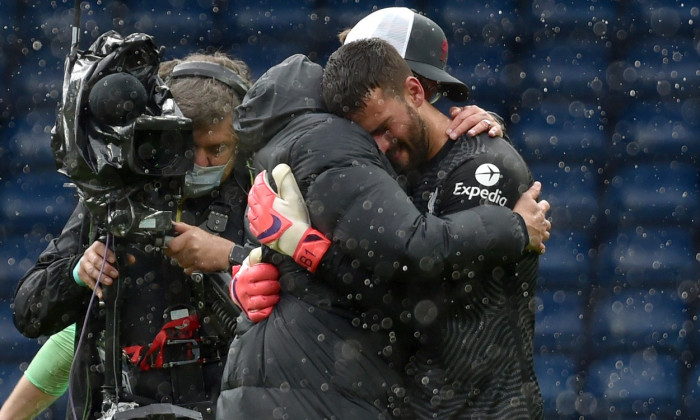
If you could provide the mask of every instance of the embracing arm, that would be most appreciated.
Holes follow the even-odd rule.
[[[323,214],[315,214],[311,211],[312,224],[324,232],[332,232],[333,242],[339,245],[345,253],[361,262],[363,266],[382,276],[398,274],[406,274],[418,279],[429,279],[438,277],[445,267],[452,267],[457,270],[468,267],[478,261],[485,263],[494,263],[518,260],[528,243],[528,236],[521,218],[507,208],[480,207],[452,214],[441,218],[420,212],[394,180],[384,171],[357,166],[328,171],[317,177],[314,183],[310,186],[306,196],[310,209],[319,208],[322,201]],[[339,185],[353,185],[333,200],[327,199],[327,192],[337,189]],[[362,179],[362,183],[349,181],[353,179]]]
[[[519,259],[528,242],[527,230],[521,217],[506,208],[476,208],[440,218],[419,212],[394,179],[379,167],[364,164],[329,169],[314,178],[307,190],[306,201],[309,206],[312,225],[330,238],[349,257],[358,261],[361,266],[384,278],[392,278],[396,274],[419,280],[428,280],[439,275],[446,266],[458,270],[471,266],[477,262],[491,264]],[[249,196],[255,199],[250,205],[249,216],[252,232],[259,232],[258,239],[263,239],[273,230],[306,232],[306,228],[287,223],[283,213],[298,202],[298,193],[285,196],[271,192],[269,185],[258,180],[266,174],[260,174]],[[256,197],[266,196],[274,208],[277,216],[260,216],[264,207]],[[276,245],[281,244],[286,233],[275,233]],[[281,250],[289,255],[297,253],[292,246]],[[295,245],[300,236],[291,234]],[[272,175],[289,172],[274,170]],[[266,191],[258,195],[257,187]]]
[[[345,120],[319,115],[317,124],[301,135],[300,140],[277,144],[267,152],[258,154],[262,168],[272,171],[277,163],[287,163],[291,168],[306,202],[312,226],[340,247],[342,251],[365,268],[382,277],[403,273],[405,278],[430,279],[440,274],[445,266],[461,269],[478,260],[486,264],[519,259],[529,242],[527,230],[522,218],[509,209],[498,207],[475,208],[441,218],[425,214],[416,208],[396,180],[392,177],[389,163],[378,149],[373,139],[360,127]],[[257,232],[268,232],[273,225],[269,216],[259,218],[269,222],[256,228]],[[254,190],[262,184],[256,181],[249,195],[249,203]],[[248,210],[249,221],[255,222]]]

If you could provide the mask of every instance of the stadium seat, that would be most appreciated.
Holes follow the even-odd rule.
[[[510,46],[521,29],[518,2],[511,0],[502,0],[486,2],[473,2],[465,0],[440,0],[427,2],[426,14],[443,28],[449,42],[459,44],[466,41],[489,46]],[[460,48],[458,44],[455,48]]]
[[[55,52],[51,51],[49,46],[43,45],[40,50],[33,50],[26,55],[20,58],[18,65],[24,71],[11,74],[11,81],[16,95],[13,99],[15,108],[24,112],[30,112],[37,109],[49,110],[54,112],[61,98],[64,74],[64,65],[66,50]]]
[[[544,355],[554,353],[567,352],[571,353],[584,345],[583,314],[584,308],[581,297],[576,290],[555,290],[539,288],[536,293],[535,298],[536,305],[535,310],[535,352]]]
[[[590,338],[596,354],[602,355],[615,351],[625,350],[634,351],[651,348],[668,353],[681,354],[689,344],[686,336],[690,333],[686,315],[688,309],[675,288],[656,289],[652,288],[638,289],[628,287],[612,291],[596,298],[592,309]]]
[[[658,353],[651,348],[637,351],[622,352],[596,360],[589,366],[584,389],[597,398],[597,410],[593,418],[607,418],[609,414],[614,412],[622,418],[648,418],[652,415],[656,418],[673,418],[675,411],[682,408],[680,381],[682,362],[672,355]]]
[[[30,339],[24,336],[14,327],[12,310],[8,301],[4,300],[0,302],[0,343],[5,351],[0,357],[0,361],[4,364],[13,363],[15,369],[24,363],[28,363],[36,352],[40,346],[38,339]]]
[[[483,101],[492,102],[499,100],[510,100],[509,95],[522,80],[516,76],[519,71],[508,71],[518,47],[516,40],[522,28],[518,2],[511,0],[502,0],[479,3],[470,2],[463,0],[440,0],[428,2],[422,6],[415,7],[423,12],[443,29],[449,44],[447,63],[447,71],[471,87],[471,98],[479,104]]]
[[[520,111],[520,118],[517,124],[512,127],[512,139],[530,165],[539,163],[556,164],[563,163],[570,166],[591,165],[591,167],[602,166],[604,159],[605,136],[599,108],[597,104],[576,100],[570,100],[560,95],[550,95],[542,99],[529,103],[529,108]]]
[[[35,263],[41,252],[46,248],[47,244],[46,239],[42,236],[31,234],[22,234],[12,235],[5,234],[0,237],[0,299],[7,299],[7,303],[11,301],[14,295],[14,291],[20,279]]]
[[[610,48],[604,39],[600,38],[567,40],[556,37],[546,42],[542,41],[535,44],[531,56],[527,59],[525,69],[526,74],[529,79],[527,84],[545,90],[549,93],[561,94],[573,100],[595,101],[607,94],[605,70],[611,54]]]
[[[10,2],[3,5],[3,13],[0,14],[0,70],[5,70],[14,57],[17,49],[13,42],[14,36],[15,38],[14,30],[17,23],[17,2]],[[4,94],[7,92],[3,92],[3,96],[0,96],[0,100],[5,99]]]
[[[682,396],[685,413],[700,413],[700,364],[697,364],[688,372],[685,380],[683,383]]]
[[[35,109],[13,122],[12,126],[0,134],[5,152],[13,157],[4,162],[3,168],[17,177],[32,171],[43,172],[56,170],[56,164],[50,143],[51,139],[51,130],[55,122],[56,112],[54,107]]]
[[[352,0],[222,0],[154,0],[147,2],[82,2],[81,48],[87,48],[96,36],[113,27],[124,35],[141,28],[166,47],[165,58],[176,58],[194,50],[225,51],[249,63],[254,78],[293,53],[305,53],[321,65],[337,46],[336,32],[352,25],[376,7],[400,5],[420,9],[443,28],[450,43],[448,70],[473,88],[469,102],[503,115],[510,137],[544,187],[542,196],[552,203],[553,232],[541,258],[536,298],[535,368],[544,398],[546,419],[588,420],[695,419],[700,411],[700,342],[698,293],[700,194],[700,87],[697,1],[543,0],[499,0],[477,3],[466,0],[367,2]],[[37,340],[24,339],[14,328],[9,310],[15,285],[57,231],[74,202],[74,190],[62,188],[53,164],[48,135],[60,97],[65,54],[70,43],[71,2],[3,1],[0,26],[0,103],[0,343],[5,351],[0,358],[0,402],[4,400],[38,346]],[[57,408],[41,418],[61,418],[64,413]],[[453,103],[442,99],[437,106],[444,111]]]
[[[675,3],[652,1],[639,1],[637,2],[626,2],[623,12],[620,16],[626,24],[625,29],[629,30],[629,35],[634,38],[651,34],[655,36],[677,39],[694,35],[695,26],[694,17],[697,12],[697,3],[691,2],[683,2]]]
[[[566,165],[551,163],[537,163],[530,166],[535,180],[541,182],[542,186],[541,198],[546,200],[551,204],[550,216],[553,224],[552,229],[565,234],[572,230],[592,229],[596,224],[597,220],[599,193],[599,185],[598,175],[593,167],[582,165]]]
[[[590,30],[594,30],[593,26],[597,23],[614,21],[618,13],[619,3],[614,0],[572,0],[556,2],[549,0],[538,0],[531,2],[531,10],[523,10],[524,15],[528,17],[530,23],[534,24],[538,22],[542,22],[551,28],[556,28],[562,31],[570,31],[577,29],[586,28]]]
[[[165,46],[170,58],[176,57],[181,58],[192,52],[202,51],[216,43],[220,43],[224,40],[214,23],[214,18],[211,14],[179,10],[167,10],[156,9],[149,11],[133,11],[127,14],[127,18],[123,20],[123,26],[120,31],[125,36],[131,33],[140,32],[153,36],[156,45]]]
[[[323,8],[317,11],[322,13],[322,18],[328,21],[328,27],[334,29],[328,34],[336,34],[347,28],[351,28],[364,17],[379,8],[390,7],[394,4],[377,6],[376,4],[352,0],[327,0],[322,2],[316,2],[322,4]],[[338,42],[332,45],[339,45]]]
[[[303,47],[292,42],[286,43],[283,45],[275,45],[273,41],[265,37],[260,38],[252,38],[245,42],[232,45],[231,50],[232,55],[245,61],[251,69],[252,76],[255,80],[260,77],[271,67],[281,62],[285,59],[292,55],[301,53],[309,56],[310,51],[303,49]]]
[[[646,226],[661,225],[681,227],[691,226],[700,214],[700,179],[697,166],[671,161],[666,163],[627,165],[614,172],[604,197],[603,206],[610,225],[627,226],[631,227],[641,225]]]
[[[513,52],[502,45],[486,45],[474,40],[467,42],[454,41],[450,45],[447,61],[447,71],[470,87],[470,96],[477,99],[479,104],[483,101],[509,100],[508,88],[512,82],[508,79],[509,73],[504,71],[513,60]]]
[[[9,224],[8,231],[15,233],[21,233],[58,234],[77,204],[76,193],[74,189],[64,187],[65,178],[56,172],[39,171],[29,176],[20,177],[15,180],[16,184],[8,185],[0,201],[0,213],[5,221]]]
[[[618,286],[627,286],[639,288],[660,287],[679,287],[683,282],[697,280],[698,264],[696,260],[697,246],[694,242],[693,233],[688,227],[667,226],[661,225],[655,226],[651,225],[647,227],[638,226],[624,227],[612,229],[605,235],[601,235],[601,244],[598,251],[599,256],[594,263],[599,286],[606,288]]]
[[[693,97],[700,87],[700,75],[697,71],[697,63],[700,58],[700,54],[696,49],[695,44],[691,38],[672,38],[649,36],[639,36],[634,39],[632,44],[627,47],[623,55],[613,68],[612,76],[620,83],[619,89],[625,91],[633,91],[637,99],[648,100],[686,98]]]
[[[306,36],[312,36],[316,24],[320,24],[314,13],[315,2],[308,0],[293,2],[282,0],[259,0],[254,2],[248,1],[235,1],[229,6],[231,15],[235,16],[236,25],[243,33],[247,31],[252,34],[265,34],[275,39],[280,45],[279,39],[291,40],[295,37]]]
[[[700,153],[700,144],[697,140],[700,135],[700,100],[696,97],[680,98],[674,101],[635,101],[630,104],[626,111],[621,113],[620,118],[615,125],[612,137],[609,160],[612,166],[621,166],[633,164],[665,164],[672,161],[691,164],[697,164],[696,158]]]
[[[576,402],[581,379],[577,362],[575,357],[569,354],[559,353],[554,354],[544,355],[536,354],[534,358],[535,372],[542,395],[544,403],[545,415],[546,419],[558,418],[573,415],[576,411]]]
[[[556,217],[552,217],[554,226],[550,238],[546,243],[546,253],[540,256],[539,263],[538,287],[553,290],[584,291],[589,289],[593,280],[591,267],[594,253],[591,230],[574,230],[559,226],[560,222]]]
[[[45,3],[40,0],[26,0],[28,1],[17,2],[17,16],[21,23],[18,28],[25,34],[31,33],[33,35],[32,39],[41,40],[48,47],[50,42],[57,47],[65,41],[65,49],[69,48],[71,36],[71,26],[73,22],[74,15],[73,2],[59,2],[48,7]]]
[[[20,364],[14,361],[0,361],[0,401],[4,402],[8,398],[17,382],[23,374],[23,370],[21,370]]]

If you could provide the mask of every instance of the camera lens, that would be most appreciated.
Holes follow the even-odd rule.
[[[139,162],[146,173],[154,171],[160,173],[173,165],[179,159],[184,147],[184,143],[180,134],[176,132],[141,132],[141,137],[137,140],[136,149],[137,162]]]
[[[182,175],[192,167],[193,159],[191,151],[193,147],[191,128],[181,126],[178,121],[154,118],[146,119],[138,119],[135,127],[130,161],[130,165],[135,172],[153,176],[171,176]]]

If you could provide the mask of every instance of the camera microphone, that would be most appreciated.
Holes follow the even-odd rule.
[[[145,112],[148,96],[144,86],[137,78],[127,73],[114,73],[101,78],[92,88],[88,98],[88,107],[90,112],[99,122],[110,125],[125,125]]]

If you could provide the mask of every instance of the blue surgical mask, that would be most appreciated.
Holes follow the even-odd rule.
[[[204,167],[194,164],[194,168],[186,173],[184,187],[184,196],[187,198],[193,198],[200,197],[210,192],[220,185],[221,180],[229,163],[221,165]]]

